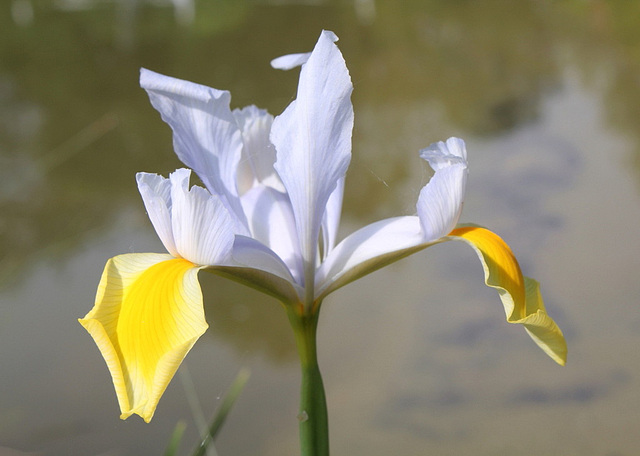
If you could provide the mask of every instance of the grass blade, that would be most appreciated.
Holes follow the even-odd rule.
[[[178,421],[175,427],[173,432],[168,445],[164,453],[164,456],[177,456],[177,451],[182,440],[183,435],[186,428],[186,423],[183,421]]]
[[[194,452],[192,456],[204,456],[206,452],[208,445],[213,441],[220,430],[233,406],[246,385],[250,375],[249,369],[244,368],[241,369],[225,396],[209,427],[208,433]]]

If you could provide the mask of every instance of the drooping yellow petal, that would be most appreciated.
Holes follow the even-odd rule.
[[[110,259],[106,265],[98,289],[94,308],[80,322],[91,335],[98,346],[106,362],[112,377],[123,419],[137,413],[148,423],[152,418],[159,400],[182,361],[197,339],[204,333],[208,326],[205,320],[201,290],[197,278],[199,267],[184,259],[177,259],[167,254],[125,254]]]
[[[503,304],[508,322],[522,324],[532,338],[544,352],[548,354],[553,360],[562,365],[566,363],[567,347],[562,332],[546,312],[539,288],[538,282],[522,275],[519,265],[509,246],[496,234],[482,227],[469,225],[456,228],[448,235],[448,239],[464,241],[474,249],[482,263],[485,275],[485,283],[489,286],[498,290],[501,300]]]

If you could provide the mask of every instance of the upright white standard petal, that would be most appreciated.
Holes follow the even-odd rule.
[[[421,157],[428,161],[435,173],[427,185],[421,190],[417,205],[417,209],[424,235],[424,242],[432,242],[445,236],[454,229],[461,214],[466,184],[467,172],[466,150],[464,141],[458,138],[450,138],[445,142],[440,142],[432,144],[420,153]]]
[[[305,286],[311,294],[320,228],[326,205],[339,180],[345,175],[351,156],[351,135],[353,124],[353,111],[350,99],[352,84],[343,58],[335,43],[337,37],[331,32],[323,31],[307,62],[302,67],[296,100],[290,104],[284,112],[274,120],[270,138],[277,151],[276,168],[290,197],[296,222],[302,255],[305,262]]]
[[[243,217],[240,206],[236,184],[236,174],[242,151],[242,136],[235,119],[229,107],[230,93],[190,82],[161,75],[145,69],[141,69],[140,84],[148,93],[151,103],[160,113],[163,120],[169,124],[173,131],[173,140],[175,152],[184,164],[195,171],[209,190],[213,193],[220,195],[224,202],[241,221]]]

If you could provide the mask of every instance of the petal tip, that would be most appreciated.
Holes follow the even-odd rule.
[[[474,249],[483,266],[485,277],[485,285],[497,289],[505,310],[506,318],[509,323],[522,324],[534,342],[550,357],[560,365],[565,365],[567,356],[567,345],[561,330],[551,317],[547,314],[539,287],[539,283],[533,279],[523,276],[517,261],[508,245],[496,234],[482,227],[469,225],[456,228],[449,235],[450,239],[455,239],[464,241]]]
[[[337,35],[332,31],[328,30],[322,30],[321,35],[322,37],[326,38],[335,43],[335,42],[339,41],[339,39]]]
[[[467,155],[466,146],[464,140],[456,137],[451,137],[445,141],[439,141],[431,144],[420,151],[420,157],[429,162],[430,166],[436,170],[445,166],[458,165],[462,165],[467,166]]]

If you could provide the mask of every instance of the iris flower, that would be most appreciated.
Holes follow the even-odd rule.
[[[191,347],[207,328],[197,272],[205,269],[253,287],[281,300],[295,331],[303,369],[301,434],[306,421],[310,427],[327,425],[324,398],[315,352],[315,335],[318,313],[323,299],[335,290],[386,265],[438,243],[453,240],[463,241],[475,250],[484,269],[486,285],[497,289],[509,323],[521,323],[539,347],[560,365],[566,361],[566,346],[560,329],[546,313],[537,282],[523,276],[511,250],[501,238],[483,227],[459,224],[467,176],[467,154],[464,141],[455,137],[420,150],[420,157],[428,162],[435,174],[419,193],[415,215],[390,218],[367,225],[337,242],[345,176],[350,161],[353,118],[351,79],[333,33],[324,30],[311,53],[284,56],[271,62],[279,70],[301,66],[297,97],[277,118],[254,106],[230,110],[230,93],[141,69],[140,83],[172,131],[175,152],[188,169],[178,169],[167,178],[155,174],[137,173],[137,185],[151,222],[168,253],[129,253],[108,260],[98,288],[95,306],[80,322],[95,340],[111,373],[123,419],[136,413],[149,422],[166,387]],[[191,169],[206,187],[190,186]]]

